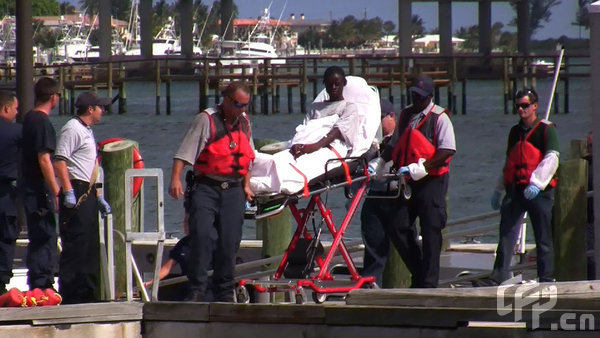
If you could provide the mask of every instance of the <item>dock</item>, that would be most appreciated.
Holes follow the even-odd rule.
[[[360,289],[351,291],[344,300],[302,305],[285,303],[271,304],[187,303],[179,302],[118,302],[31,308],[0,308],[0,332],[3,336],[56,337],[90,336],[115,337],[309,337],[451,337],[573,337],[573,330],[578,330],[577,337],[597,337],[600,326],[600,281],[569,282],[515,285],[503,287],[427,289]]]
[[[146,81],[155,83],[155,114],[171,114],[171,85],[175,82],[194,82],[199,84],[198,108],[202,109],[214,102],[219,102],[222,89],[231,81],[246,81],[252,89],[252,100],[248,111],[253,114],[274,114],[284,111],[291,113],[306,113],[309,102],[318,94],[324,70],[334,64],[343,67],[349,75],[361,76],[371,85],[378,89],[381,96],[405,106],[410,103],[408,88],[414,76],[420,73],[433,77],[435,84],[435,101],[443,103],[454,114],[466,114],[467,99],[466,84],[468,80],[495,79],[503,82],[504,94],[504,114],[512,113],[510,101],[515,88],[522,86],[535,86],[538,80],[551,77],[554,67],[552,63],[540,63],[539,60],[554,60],[556,55],[550,53],[531,56],[522,56],[510,54],[495,54],[484,57],[478,54],[458,54],[451,57],[424,54],[412,56],[353,54],[293,56],[278,59],[286,59],[284,63],[268,59],[224,59],[213,57],[200,57],[186,58],[179,56],[156,57],[152,59],[143,59],[136,57],[120,57],[109,62],[45,65],[35,65],[33,77],[52,76],[64,87],[58,114],[74,114],[75,91],[105,89],[114,102],[118,102],[118,113],[126,113],[127,82]],[[555,96],[555,112],[569,113],[569,79],[589,76],[589,54],[570,53],[565,56],[560,77],[564,89]],[[0,68],[0,87],[7,89],[16,88],[15,67],[3,64]],[[300,97],[300,106],[296,108],[292,101],[293,96]],[[287,98],[287,111],[282,105],[282,98]],[[161,99],[166,101],[162,108]]]

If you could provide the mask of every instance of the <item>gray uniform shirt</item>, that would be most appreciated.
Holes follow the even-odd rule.
[[[72,118],[62,128],[60,132],[57,145],[54,156],[58,159],[65,161],[70,179],[80,180],[86,182],[90,182],[95,165],[97,156],[96,143],[92,130],[77,118]]]

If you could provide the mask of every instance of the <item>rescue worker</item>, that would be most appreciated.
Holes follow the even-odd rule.
[[[29,241],[27,252],[26,265],[28,269],[28,283],[31,290],[38,288],[42,289],[53,288],[55,274],[57,269],[58,252],[57,243],[57,227],[54,214],[57,210],[59,187],[52,162],[52,158],[56,145],[56,135],[55,130],[49,119],[50,112],[60,101],[60,87],[56,81],[46,76],[38,80],[34,86],[35,98],[35,107],[23,116],[21,163],[22,173],[18,183],[18,189],[22,199],[26,217]]]
[[[187,276],[189,281],[188,293],[184,301],[204,301],[207,289],[207,271],[212,261],[214,265],[212,283],[214,301],[233,302],[234,281],[233,277],[237,250],[241,240],[245,206],[245,202],[251,200],[254,196],[249,184],[249,168],[254,158],[254,149],[249,121],[245,112],[250,99],[250,88],[242,82],[231,82],[223,92],[223,101],[215,107],[206,109],[196,115],[185,134],[179,148],[174,157],[169,193],[173,198],[178,199],[184,193],[181,181],[181,175],[185,165],[192,165],[194,172],[194,184],[190,197],[189,229],[191,241],[191,250]]]
[[[0,156],[0,294],[4,294],[7,291],[6,286],[10,281],[12,274],[13,263],[16,240],[19,234],[19,227],[17,221],[17,216],[16,197],[17,193],[16,183],[18,171],[18,153],[20,149],[22,137],[22,125],[14,123],[18,110],[18,100],[14,94],[10,92],[2,90],[0,93],[0,149],[2,149],[2,156]]]
[[[397,195],[397,181],[385,182],[378,180],[370,184],[367,198],[364,200],[361,212],[361,233],[364,245],[363,269],[362,276],[372,276],[376,277],[376,283],[381,287],[383,282],[382,277],[389,253],[390,241],[385,230],[385,224],[393,222],[394,213],[396,201],[388,197]],[[395,129],[395,118],[393,104],[389,101],[381,98],[381,126],[383,134],[383,139],[379,147],[382,151],[391,138]],[[389,172],[392,162],[385,164],[383,169],[377,171],[384,173]],[[388,198],[377,198],[382,196]]]
[[[500,284],[511,277],[509,269],[518,237],[520,221],[524,213],[528,213],[534,232],[537,255],[537,270],[539,282],[553,282],[553,249],[551,231],[551,213],[553,205],[553,196],[556,183],[556,173],[559,163],[559,143],[557,131],[554,124],[544,119],[540,119],[537,114],[538,104],[538,94],[532,89],[524,88],[515,94],[515,103],[520,119],[519,123],[511,128],[508,137],[506,160],[500,187],[504,186],[506,194],[500,203],[503,188],[497,188],[492,197],[492,207],[501,211],[500,232],[493,272],[490,280],[478,284]]]
[[[412,104],[401,111],[397,122],[397,126],[391,140],[386,147],[383,156],[384,161],[393,160],[398,174],[407,177],[408,186],[412,191],[412,196],[408,199],[404,198],[402,193],[398,199],[393,222],[387,224],[386,231],[412,275],[411,287],[434,288],[438,286],[440,257],[442,242],[442,230],[447,222],[446,205],[446,197],[449,179],[449,165],[452,156],[456,151],[454,131],[446,109],[437,105],[433,101],[434,84],[432,79],[420,74],[414,80],[410,89]],[[422,241],[420,246],[415,220],[419,218]]]
[[[111,103],[110,98],[100,98],[93,92],[82,92],[77,98],[75,104],[77,109],[76,116],[68,121],[61,129],[56,149],[54,166],[61,185],[62,194],[60,199],[59,226],[62,248],[59,264],[59,291],[62,296],[64,304],[88,303],[98,301],[100,294],[100,260],[98,211],[104,215],[111,212],[109,205],[96,190],[96,184],[102,181],[97,160],[96,142],[91,127],[100,121],[105,107]]]

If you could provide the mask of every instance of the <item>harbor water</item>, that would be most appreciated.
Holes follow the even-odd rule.
[[[507,135],[510,127],[518,121],[518,115],[503,114],[503,91],[502,82],[497,80],[473,80],[466,83],[467,115],[451,115],[456,135],[457,151],[451,163],[448,203],[449,220],[490,212],[490,197],[504,161]],[[138,142],[146,168],[163,168],[165,195],[165,230],[177,237],[183,237],[183,200],[176,201],[167,195],[173,156],[189,123],[198,110],[198,82],[174,82],[171,86],[172,115],[165,115],[165,97],[161,97],[161,114],[157,116],[155,106],[155,85],[150,82],[127,82],[127,113],[122,115],[115,113],[105,115],[100,123],[92,127],[97,141],[112,137],[128,138]],[[557,125],[561,147],[561,159],[569,158],[570,140],[585,138],[591,129],[589,78],[576,78],[570,80],[570,114],[563,114],[563,97],[559,98],[560,113],[555,115],[553,107],[550,119]],[[285,97],[281,99],[282,112],[271,115],[250,115],[255,138],[269,138],[283,141],[292,138],[295,128],[302,120],[303,116],[299,111],[299,94],[295,88],[294,96],[294,113],[288,113]],[[331,208],[336,224],[340,223],[345,213],[343,188],[329,192],[327,198],[328,204]],[[552,79],[537,81],[537,89],[540,96],[539,114],[543,115],[546,109]],[[347,239],[360,238],[360,218],[358,213],[346,233]],[[147,204],[145,213],[146,228],[153,228],[156,209]],[[57,131],[71,116],[59,116],[56,109],[50,118]],[[255,239],[255,221],[245,221],[244,239]],[[484,242],[496,241],[496,232],[482,238]],[[440,104],[446,106],[446,91],[442,88]],[[395,110],[400,111],[400,99],[395,93]],[[153,191],[153,182],[147,182],[144,187],[148,192]],[[559,83],[556,93],[563,93],[563,84]],[[457,95],[458,99],[462,95],[459,85]],[[99,95],[106,95],[106,91],[100,90]],[[387,96],[387,89],[380,94]],[[458,113],[462,109],[459,102]],[[117,111],[116,103],[112,110]],[[161,93],[165,93],[164,84]],[[211,98],[211,106],[215,100]]]

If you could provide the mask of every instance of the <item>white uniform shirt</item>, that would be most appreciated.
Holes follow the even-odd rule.
[[[66,123],[60,131],[57,146],[55,152],[55,157],[66,162],[69,178],[83,181],[90,182],[95,165],[97,156],[96,143],[91,128],[85,125],[82,121],[77,118],[73,118]]]

